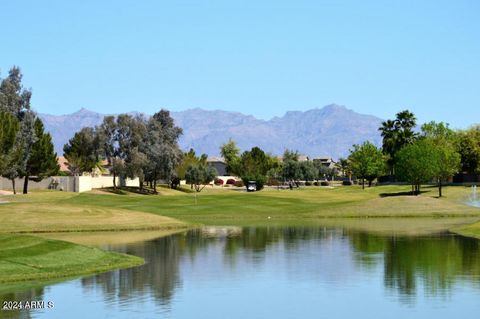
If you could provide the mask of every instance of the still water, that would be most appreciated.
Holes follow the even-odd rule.
[[[267,318],[480,318],[480,241],[445,233],[430,236],[412,237],[381,236],[339,229],[311,228],[209,228],[127,245],[110,245],[103,248],[140,256],[148,261],[143,266],[91,276],[36,288],[15,291],[0,296],[0,300],[40,300],[54,302],[54,309],[17,312],[0,312],[0,317],[17,318]]]

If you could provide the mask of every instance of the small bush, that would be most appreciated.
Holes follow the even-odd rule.
[[[235,179],[228,179],[226,183],[228,185],[235,185],[235,181],[236,183]]]
[[[329,186],[329,182],[325,181],[322,181],[321,184],[321,186]]]
[[[216,179],[214,182],[215,185],[220,186],[224,184],[224,181],[221,179]]]
[[[243,181],[239,180],[240,181],[235,181],[234,185],[237,187],[244,187],[244,185]]]
[[[352,183],[354,182],[350,181],[346,180],[348,181],[344,181],[343,180],[342,185],[346,186],[350,186],[354,184]]]
[[[312,184],[315,186],[319,186],[320,185],[318,181],[316,181]]]
[[[305,181],[305,186],[312,186],[312,182],[308,181],[306,183]]]

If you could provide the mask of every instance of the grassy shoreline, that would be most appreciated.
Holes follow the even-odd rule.
[[[362,190],[358,187],[343,187],[333,188],[311,187],[291,191],[271,189],[255,193],[249,193],[228,189],[208,188],[202,193],[194,194],[160,188],[160,196],[142,195],[126,192],[122,195],[99,191],[78,194],[48,191],[37,191],[28,195],[2,196],[2,200],[9,201],[0,206],[0,282],[39,280],[90,274],[142,264],[143,260],[137,257],[108,252],[82,244],[93,244],[85,239],[82,232],[95,232],[97,244],[109,239],[118,240],[126,235],[125,231],[142,231],[161,230],[166,234],[199,225],[246,226],[312,226],[339,227],[381,233],[390,233],[407,235],[424,234],[452,229],[452,231],[462,235],[480,238],[480,209],[464,205],[470,189],[463,187],[446,187],[446,198],[436,198],[436,189],[427,187],[421,196],[406,196],[409,186],[382,186]],[[113,236],[104,236],[99,233],[107,231],[112,232]],[[154,233],[147,236],[156,237]],[[37,236],[22,234],[29,233]]]
[[[90,274],[107,271],[120,268],[125,268],[140,265],[144,263],[143,259],[138,257],[104,251],[97,248],[85,246],[64,241],[40,238],[35,236],[2,234],[0,237],[0,283],[36,280],[36,281]]]

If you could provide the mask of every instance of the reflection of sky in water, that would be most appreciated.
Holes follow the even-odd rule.
[[[306,230],[287,232],[280,230],[250,230],[236,238],[203,238],[200,232],[174,236],[149,242],[116,247],[116,250],[147,257],[145,266],[102,274],[46,287],[42,300],[55,300],[55,309],[32,313],[34,318],[193,318],[267,318],[271,317],[284,318],[322,317],[345,318],[449,318],[460,315],[464,318],[474,318],[480,309],[479,297],[480,251],[478,241],[452,236],[407,239],[382,237],[328,230]]]

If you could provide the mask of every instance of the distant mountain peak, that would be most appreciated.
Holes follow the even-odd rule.
[[[85,116],[98,115],[99,113],[92,111],[86,108],[82,107],[81,109],[71,114],[71,115],[78,116]]]
[[[331,104],[324,106],[321,110],[329,112],[336,111],[353,111],[349,109],[345,106],[343,105],[339,105],[334,103],[332,104]]]
[[[253,116],[240,113],[220,110],[208,110],[196,108],[178,112],[170,112],[176,123],[182,128],[184,133],[181,137],[179,143],[182,149],[186,150],[193,148],[199,154],[205,153],[211,156],[218,156],[220,146],[231,138],[236,141],[241,150],[247,150],[254,146],[258,146],[267,152],[277,155],[282,154],[286,148],[296,150],[311,157],[317,157],[321,154],[336,158],[347,156],[351,146],[369,140],[379,146],[381,139],[377,132],[382,120],[376,117],[357,113],[342,105],[330,104],[321,108],[316,108],[304,111],[288,111],[281,117],[275,117],[269,120],[258,119]],[[58,154],[62,154],[63,145],[78,131],[83,127],[88,126],[92,127],[98,125],[102,122],[105,115],[83,108],[73,114],[60,116],[39,114],[44,122],[46,128],[51,134]],[[129,114],[139,114],[137,111]]]

